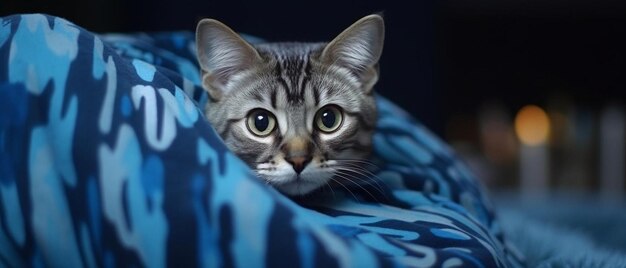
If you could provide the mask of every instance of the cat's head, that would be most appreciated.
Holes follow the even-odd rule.
[[[377,64],[382,52],[384,36],[384,21],[379,15],[370,15],[359,20],[328,43],[275,43],[251,45],[229,28],[216,20],[206,19],[199,22],[196,33],[197,55],[202,71],[202,83],[211,98],[206,108],[206,115],[230,149],[251,166],[261,178],[284,193],[292,195],[306,194],[339,178],[349,178],[347,173],[371,152],[372,136],[377,117],[373,89],[378,77]]]

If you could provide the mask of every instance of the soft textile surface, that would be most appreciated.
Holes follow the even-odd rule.
[[[124,35],[95,35],[62,19],[41,15],[18,15],[0,19],[0,218],[0,266],[44,265],[56,267],[143,267],[179,267],[264,266],[291,267],[372,267],[383,266],[492,267],[520,264],[507,249],[490,205],[475,179],[443,143],[390,102],[378,97],[380,116],[375,142],[376,175],[364,174],[359,185],[346,185],[351,191],[335,189],[295,200],[287,198],[255,178],[243,162],[227,150],[201,112],[207,97],[199,85],[198,68],[195,62],[193,36],[190,32]]]
[[[526,263],[529,267],[626,267],[626,230],[624,229],[626,205],[625,200],[605,199],[597,195],[593,195],[570,192],[553,192],[549,196],[528,198],[511,193],[503,194],[496,196],[497,205],[504,232],[507,236],[509,242],[515,243],[520,251],[524,252]]]

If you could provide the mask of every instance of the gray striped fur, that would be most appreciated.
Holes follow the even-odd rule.
[[[226,26],[215,20],[205,19],[198,24],[197,35],[198,57],[202,70],[204,87],[211,97],[205,111],[207,117],[230,149],[250,165],[262,179],[286,194],[295,195],[306,194],[327,184],[335,177],[342,161],[365,159],[371,151],[372,137],[377,117],[372,88],[377,79],[377,63],[381,53],[384,34],[382,18],[376,15],[370,15],[358,21],[329,43],[269,43],[251,46]],[[276,115],[277,127],[268,137],[260,138],[252,134],[246,126],[247,117],[251,111],[259,108],[267,110]],[[343,109],[343,122],[338,130],[330,134],[323,133],[315,127],[314,117],[318,110],[327,105],[334,105]],[[294,155],[311,158],[299,175],[295,170],[295,164],[289,163]]]

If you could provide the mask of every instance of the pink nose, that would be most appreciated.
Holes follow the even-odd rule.
[[[302,171],[311,160],[310,156],[298,156],[294,157],[286,158],[285,160],[290,163],[297,174],[300,174]]]

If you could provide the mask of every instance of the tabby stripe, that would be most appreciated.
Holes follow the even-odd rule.
[[[275,129],[274,132],[275,132],[274,137],[274,142],[273,142],[276,148],[279,148],[281,145],[284,138],[283,137],[281,133],[280,134],[280,129]]]
[[[357,127],[352,127],[352,128],[345,131],[341,134],[334,138],[326,141],[326,144],[335,151],[344,150],[344,149],[352,146],[352,144],[356,142],[356,137],[359,132],[359,128]]]
[[[359,123],[364,130],[373,130],[375,127],[375,125],[370,124],[365,118],[363,114],[361,113],[357,113],[349,112],[344,110],[344,113],[351,116],[356,117]]]
[[[260,92],[256,91],[252,93],[254,99],[260,102],[263,102],[264,99]]]
[[[237,155],[245,161],[251,163],[259,162],[258,160],[262,157],[265,152],[265,145],[261,143],[254,141],[250,145],[250,139],[244,136],[237,135],[233,133],[226,142],[231,144],[240,145],[249,144],[248,146],[239,146],[235,150]]]
[[[319,144],[323,144],[323,142],[320,137],[320,131],[319,131],[315,128],[313,128],[313,130],[311,134],[311,137],[316,145]]]
[[[275,74],[277,81],[281,84],[285,91],[287,98],[288,101],[291,102],[295,102],[294,97],[292,96],[287,83],[283,78],[282,75],[282,68],[279,61],[276,65],[275,68]]]
[[[366,152],[371,151],[371,147],[355,142],[351,142],[349,143],[345,143],[336,149],[336,151],[341,151],[350,149],[358,151]]]
[[[313,86],[313,93],[315,102],[315,106],[319,105],[320,99],[320,95],[319,88],[317,86]]]
[[[301,76],[302,75],[298,75],[300,70],[302,69],[303,63],[302,61],[298,61],[294,62],[290,61],[290,65],[288,71],[288,75],[291,81],[291,88],[295,90],[295,89],[299,88],[298,86]],[[301,93],[298,95],[302,95]]]
[[[353,138],[359,133],[360,128],[356,126],[352,126],[352,127],[347,130],[346,130],[335,138],[335,140],[338,140],[339,142],[344,143],[349,140]]]
[[[271,93],[271,104],[272,108],[277,109],[277,90],[274,88],[272,88]]]
[[[256,161],[257,155],[256,153],[245,153],[239,152],[237,155],[246,162],[251,163],[258,162]]]
[[[220,135],[221,137],[225,137],[225,136],[230,130],[233,124],[244,118],[239,118],[237,119],[228,119],[226,123],[225,124],[224,128],[221,132],[220,130]]]
[[[304,75],[301,82],[300,87],[300,96],[303,100],[304,98],[306,85],[307,85],[310,79],[311,66],[309,61],[307,60],[306,60],[304,68]]]

